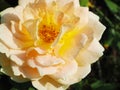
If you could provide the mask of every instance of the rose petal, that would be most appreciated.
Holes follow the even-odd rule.
[[[94,37],[99,40],[100,40],[105,29],[105,26],[98,21],[99,19],[100,18],[91,12],[90,11],[88,15],[89,17],[89,21],[87,25],[86,25],[89,29],[94,31]],[[92,21],[92,22],[91,23],[91,21]]]
[[[43,78],[38,81],[36,80],[37,81],[32,81],[33,86],[37,89],[40,90],[65,90],[67,86],[63,86],[51,78],[47,76],[44,76]]]
[[[70,2],[66,4],[61,8],[61,11],[70,15],[71,15],[73,10],[74,10],[74,3],[72,2]]]
[[[80,5],[79,0],[57,0],[59,7],[62,7],[66,5],[67,3],[72,2],[73,2],[75,7],[79,7]]]
[[[30,20],[33,19],[31,20],[38,18],[41,18],[42,16],[44,13],[46,7],[46,3],[45,0],[39,0],[34,3],[28,4],[25,8],[23,12],[23,17],[26,22],[26,20]],[[40,17],[40,16],[41,16],[41,17]]]
[[[88,75],[88,74],[90,71],[91,70],[90,65],[85,65],[87,66],[82,66],[78,67],[78,69],[76,73],[71,76],[69,76],[64,79],[58,79],[58,83],[59,82],[66,85],[70,85],[78,82],[82,79],[87,75]]]
[[[58,58],[49,54],[42,56],[37,56],[35,59],[37,65],[44,66],[52,66],[60,64],[64,64],[65,62],[60,58]]]
[[[24,22],[23,26],[25,27],[34,41],[37,40],[37,35],[38,37],[37,33],[39,22],[39,20],[29,20],[25,22]]]
[[[18,0],[18,4],[22,6],[23,7],[24,7],[30,3],[32,3],[36,1],[37,0]]]
[[[7,27],[3,24],[1,24],[0,27],[0,40],[10,48],[14,48],[15,49],[19,48],[15,41],[14,42],[14,37]]]
[[[23,8],[20,6],[18,6],[14,8],[8,8],[5,10],[1,12],[1,18],[2,16],[1,20],[1,24],[2,23],[10,24],[10,21],[14,21],[18,22],[20,19],[22,22],[22,12]]]
[[[79,65],[85,65],[93,63],[99,59],[99,56],[100,58],[103,54],[104,49],[101,45],[97,40],[97,39],[94,38],[92,42],[90,43],[88,47],[84,48],[81,50],[80,51],[77,56],[76,59]]]
[[[88,7],[78,7],[80,8],[76,8],[74,14],[75,16],[80,18],[79,23],[78,21],[76,28],[77,26],[81,29],[83,29],[88,22],[88,16],[89,10],[88,12]]]
[[[69,84],[67,82],[69,81],[67,81],[69,77],[73,76],[77,71],[78,67],[76,62],[74,60],[72,61],[66,62],[66,64],[59,66],[59,67],[56,73],[51,75],[51,77],[55,79],[55,80],[59,80],[57,81],[63,84]],[[63,81],[63,82],[62,83],[62,81]]]
[[[0,41],[0,53],[8,53],[9,51],[8,47],[1,42],[3,41]]]
[[[11,75],[10,76],[13,74],[10,63],[10,59],[7,58],[5,54],[1,54],[0,52],[0,64],[3,68],[0,70],[7,75]]]
[[[37,69],[35,68],[33,68],[27,65],[22,65],[24,66],[21,66],[19,70],[21,71],[22,75],[24,78],[28,78],[32,80],[35,80],[41,78],[41,77]]]
[[[63,35],[63,36],[56,46],[55,47],[55,51],[56,55],[63,57],[65,59],[72,59],[76,56],[79,51],[87,41],[87,39],[88,39],[86,35],[80,32],[82,31],[76,29],[74,30],[73,30]]]
[[[56,66],[52,66],[46,67],[42,66],[37,63],[35,63],[37,62],[32,59],[30,59],[27,61],[29,66],[32,68],[36,68],[38,71],[40,75],[40,76],[49,75],[50,75],[56,72],[58,67]]]

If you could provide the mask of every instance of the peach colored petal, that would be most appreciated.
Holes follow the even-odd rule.
[[[88,22],[88,16],[89,10],[88,12],[88,7],[79,7],[75,9],[74,15],[80,18],[79,23],[78,21],[77,26],[81,29],[85,27],[85,26]]]
[[[41,76],[48,75],[50,75],[56,72],[57,71],[57,67],[49,66],[51,67],[45,67],[37,66],[37,68]]]
[[[46,51],[45,51],[38,47],[33,47],[29,48],[26,52],[26,56],[29,58],[33,58],[34,56],[34,58],[40,55],[45,55]]]
[[[19,48],[15,41],[14,42],[14,37],[7,27],[3,24],[1,24],[0,27],[0,40],[10,48],[14,48],[15,49]]]
[[[69,84],[67,82],[69,81],[67,81],[69,77],[73,76],[77,71],[78,67],[76,61],[72,60],[74,61],[67,61],[66,64],[62,65],[60,65],[56,73],[51,75],[51,77],[55,79],[55,80],[59,80],[57,81],[63,84]],[[63,82],[62,83],[62,81],[63,81]]]
[[[18,6],[14,8],[8,8],[5,10],[1,12],[1,18],[2,16],[1,21],[1,23],[4,23],[9,24],[11,20],[12,21],[16,21],[17,22],[21,20],[22,22],[22,12],[23,8],[20,6]]]
[[[98,21],[99,20],[98,16],[97,16],[91,12],[90,11],[88,15],[89,17],[89,21],[87,25],[85,26],[89,27],[89,29],[93,30],[94,33],[94,37],[98,39],[99,40],[100,40],[105,29],[105,26]],[[92,22],[91,23],[91,21],[92,21]]]
[[[58,2],[59,7],[61,7],[65,5],[70,2],[73,2],[75,7],[79,7],[80,6],[79,1],[80,0],[56,0],[56,2]]]
[[[61,8],[61,11],[65,13],[66,14],[67,14],[71,15],[72,13],[73,10],[74,12],[74,3],[72,2],[70,2],[66,4]]]
[[[12,80],[16,81],[17,82],[25,82],[29,80],[25,78],[24,78],[21,76],[16,76],[14,75],[11,67],[11,63],[10,59],[5,56],[5,54],[1,54],[0,52],[0,64],[2,67],[1,72],[5,73],[5,74],[10,76]]]
[[[85,48],[81,49],[76,58],[77,61],[79,65],[85,65],[93,63],[99,59],[99,56],[100,58],[103,54],[104,49],[101,45],[97,40],[97,39],[94,38],[93,40],[87,48]]]
[[[17,65],[22,65],[23,63],[23,62],[22,58],[20,58],[14,55],[11,55],[10,59],[11,57],[11,61],[15,62]]]
[[[60,79],[62,78],[58,79],[58,83],[59,82],[66,85],[70,85],[76,83],[80,81],[86,76],[87,76],[91,69],[90,65],[85,65],[87,66],[82,66],[78,67],[78,69],[76,73],[72,75],[65,78],[66,79]]]
[[[29,79],[33,80],[41,78],[41,77],[37,69],[35,68],[33,68],[29,66],[26,64],[20,67],[19,68],[20,72],[21,72],[23,77],[25,78],[29,78]]]
[[[63,86],[48,76],[44,76],[42,79],[34,81],[32,81],[33,86],[38,90],[65,90],[67,86]]]
[[[27,5],[23,11],[23,16],[24,20],[28,20],[33,19],[42,18],[40,17],[43,13],[44,15],[45,7],[46,9],[46,4],[45,0],[36,0],[36,2],[34,3],[30,3],[32,4]]]
[[[18,4],[23,7],[24,7],[30,3],[33,3],[37,0],[18,0]]]
[[[52,66],[46,67],[42,66],[37,63],[35,63],[37,62],[33,60],[35,59],[30,59],[27,61],[29,66],[32,68],[36,68],[38,71],[40,75],[41,76],[50,75],[56,72],[58,67],[56,66]]]
[[[13,73],[15,76],[19,76],[23,74],[22,73],[20,70],[18,65],[17,65],[13,62],[11,62],[11,65]]]
[[[43,57],[43,55],[41,56],[37,56],[35,59],[37,65],[46,66],[52,66],[60,64],[64,64],[65,63],[64,60],[63,60],[60,58],[58,58],[49,54],[45,55]]]
[[[7,52],[8,54],[9,50],[8,47],[1,42],[3,41],[0,41],[0,53],[6,53]]]

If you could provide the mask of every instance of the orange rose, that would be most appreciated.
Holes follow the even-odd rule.
[[[63,90],[67,89],[70,85],[78,82],[86,76],[90,71],[90,65],[96,61],[102,56],[104,49],[99,42],[103,32],[104,32],[105,28],[99,21],[99,17],[91,12],[89,11],[87,7],[81,7],[79,4],[79,0],[19,0],[19,5],[14,8],[9,8],[1,12],[0,38],[0,64],[2,67],[1,71],[3,72],[14,80],[18,82],[24,82],[30,80],[35,88],[39,90]]]

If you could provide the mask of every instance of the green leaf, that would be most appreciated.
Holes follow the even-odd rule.
[[[9,89],[12,90],[17,90],[19,89],[13,88]]]
[[[31,87],[27,90],[36,90],[32,87]]]
[[[107,6],[112,13],[118,13],[120,10],[120,8],[117,4],[110,0],[105,0],[105,2]]]
[[[91,87],[94,89],[101,87],[103,83],[102,81],[97,80],[97,81],[91,84]]]
[[[118,41],[117,46],[120,51],[120,42],[119,43]]]
[[[80,0],[80,5],[83,6],[88,6],[89,0]]]

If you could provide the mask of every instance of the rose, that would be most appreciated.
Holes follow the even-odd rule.
[[[99,17],[91,12],[89,11],[87,7],[79,7],[79,0],[55,0],[57,1],[51,0],[19,0],[19,5],[14,8],[9,8],[1,12],[0,38],[0,64],[2,67],[1,71],[12,78],[15,81],[20,82],[24,82],[30,80],[35,88],[42,90],[64,90],[70,85],[80,81],[82,79],[90,72],[90,65],[96,61],[102,56],[104,49],[99,42],[103,32],[104,32],[105,28],[99,21]]]

